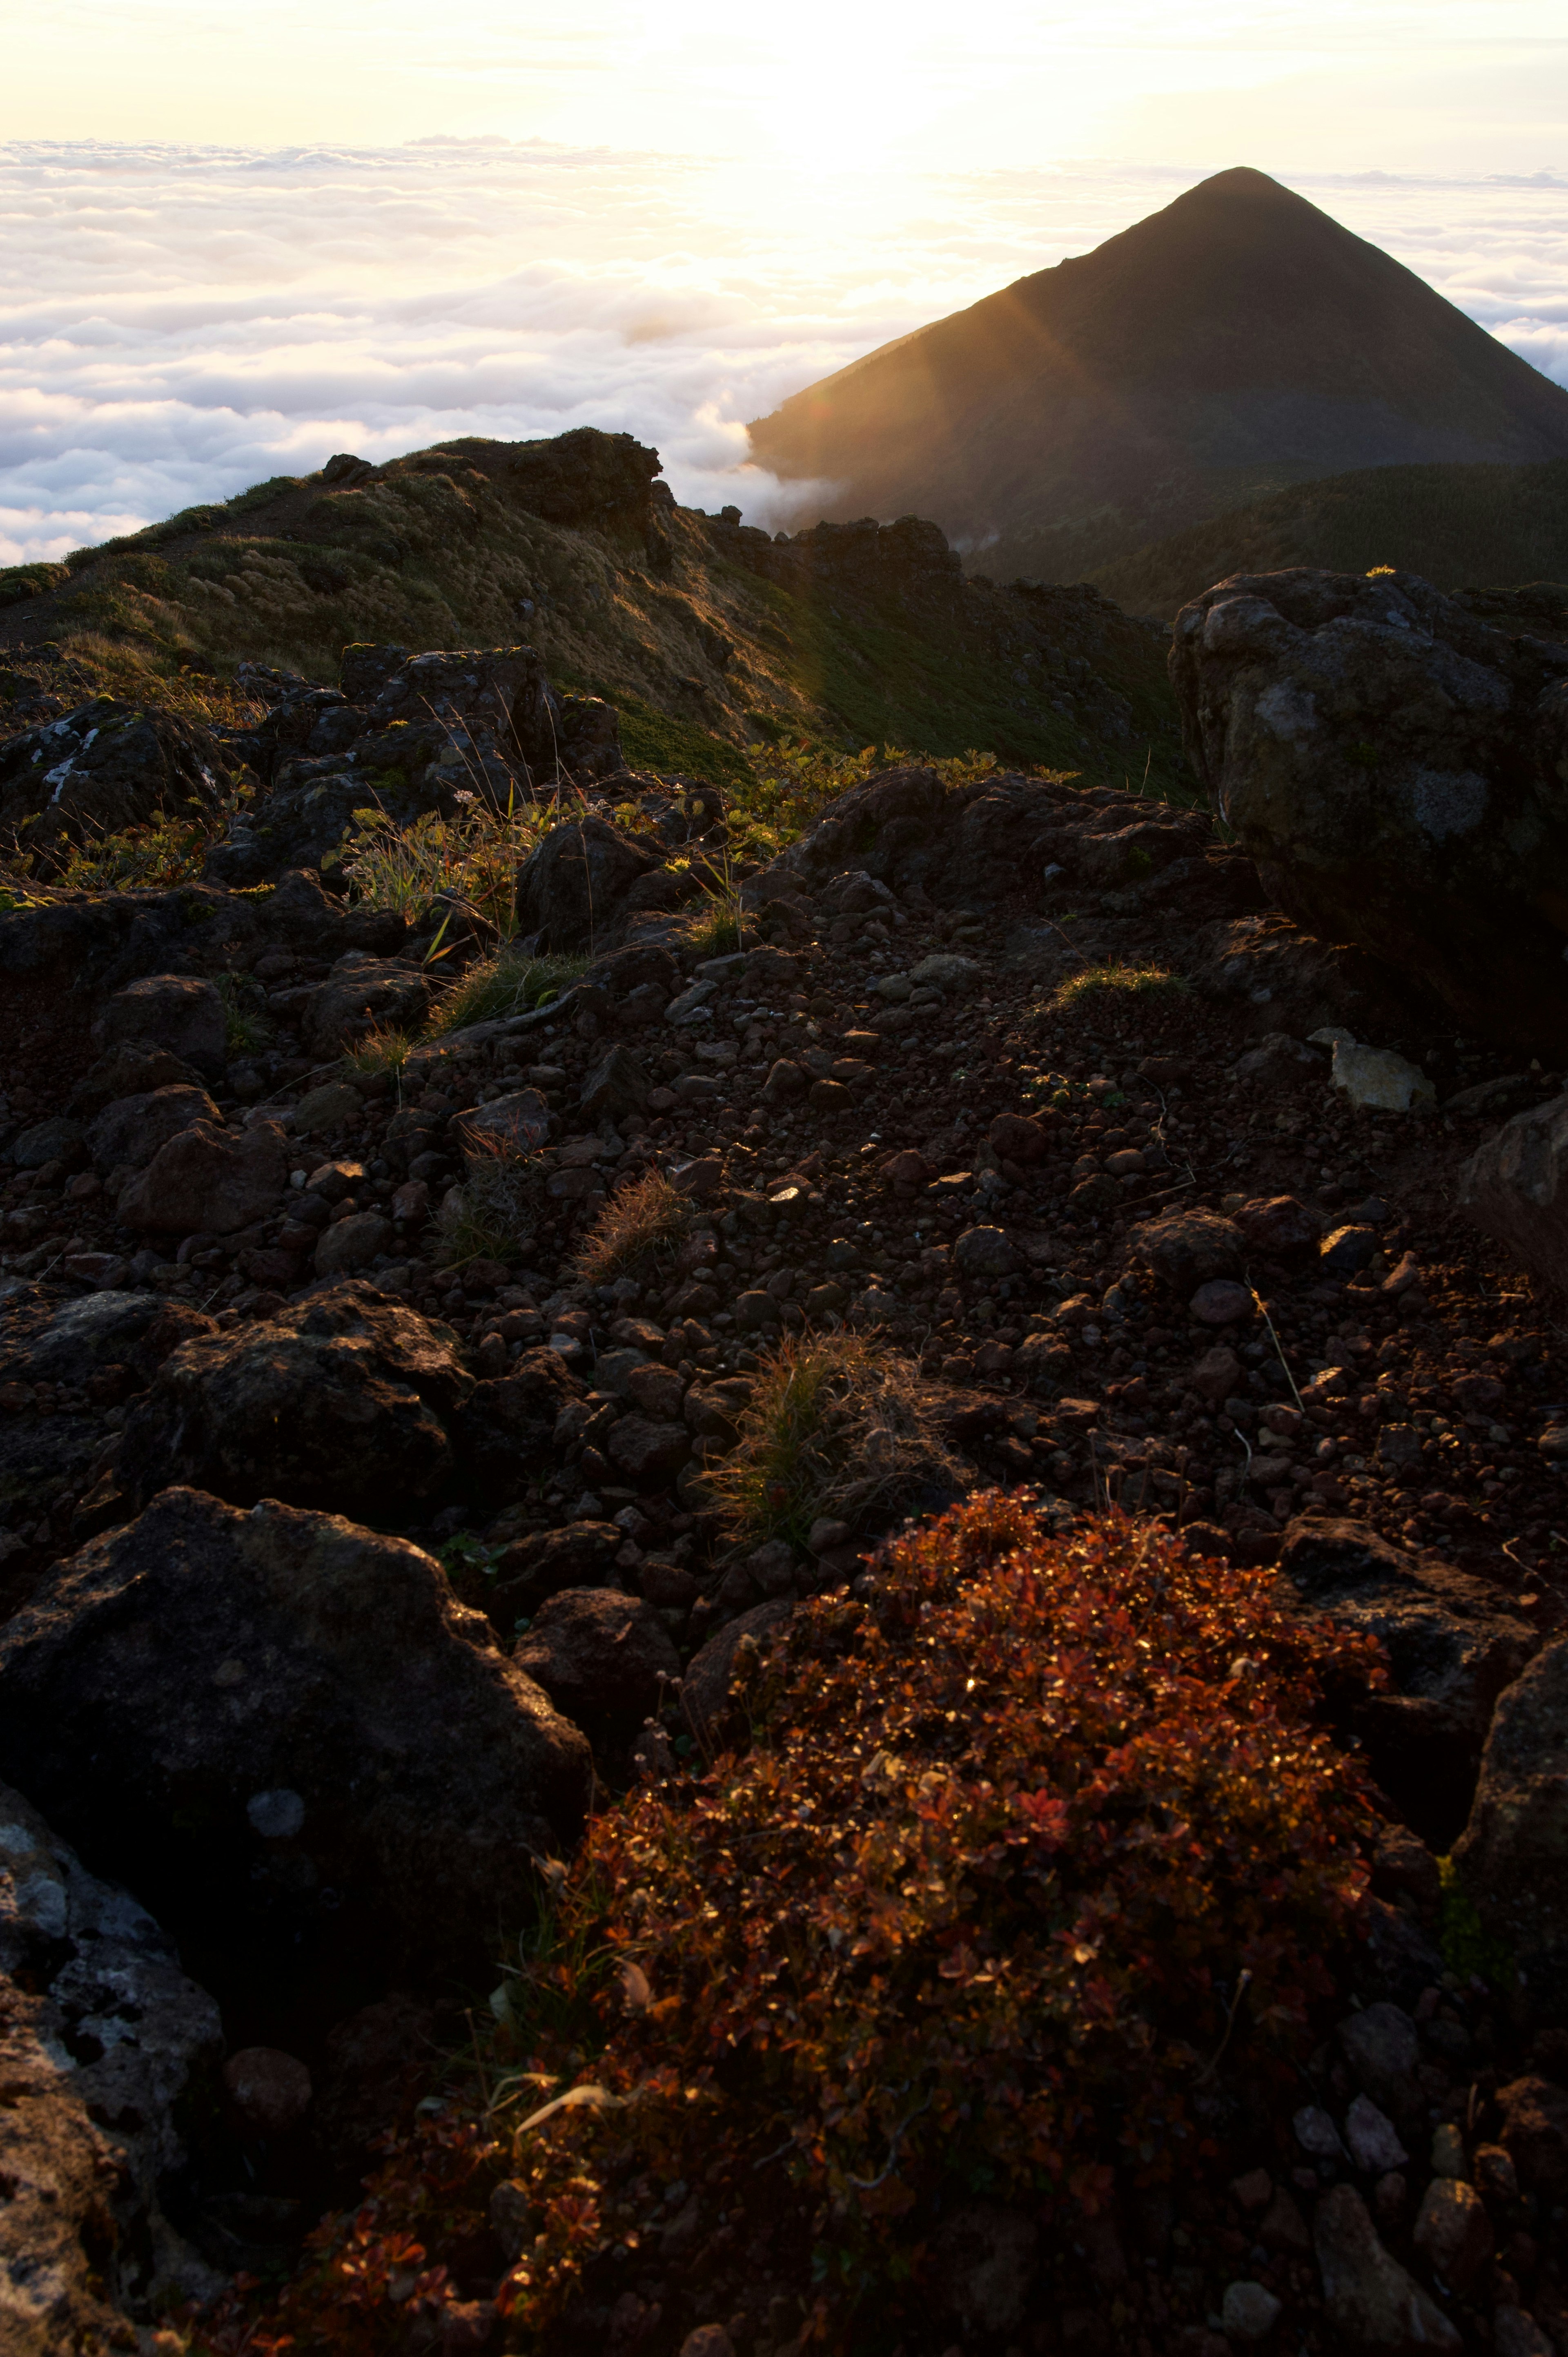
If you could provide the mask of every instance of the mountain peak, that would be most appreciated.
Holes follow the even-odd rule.
[[[750,428],[755,457],[779,475],[833,481],[827,516],[931,514],[961,546],[987,545],[987,563],[1062,576],[1068,541],[1074,568],[1288,483],[1359,468],[1438,461],[1533,461],[1568,456],[1568,393],[1501,345],[1402,264],[1266,174],[1241,165],[1209,177],[1087,254],[1034,274],[811,386]]]

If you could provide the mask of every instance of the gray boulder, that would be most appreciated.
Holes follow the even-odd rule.
[[[587,1801],[588,1745],[496,1646],[487,1620],[458,1603],[439,1564],[411,1543],[267,1501],[244,1512],[193,1490],[172,1489],[140,1516],[58,1566],[28,1607],[0,1632],[0,1774],[25,1774],[34,1803],[94,1860],[113,1860],[183,1944],[212,1960],[208,1976],[221,1997],[232,1978],[264,2009],[337,2005],[361,1975],[482,1970],[492,1960],[495,1925],[522,1919],[533,1891],[533,1863],[575,1839]]]
[[[1568,2018],[1568,1640],[1561,1637],[1544,1648],[1498,1699],[1488,1733],[1470,1819],[1454,1851],[1455,1866],[1484,1923],[1513,1951],[1535,2001],[1559,2018]]]
[[[127,2317],[154,2323],[160,2307],[216,2293],[220,2285],[163,2214],[162,2190],[187,2167],[188,2124],[211,2110],[223,2041],[217,2004],[181,1971],[174,1943],[128,1891],[93,1877],[23,1795],[0,1783],[0,2073],[6,2090],[0,2126],[0,2344],[16,2357],[55,2357],[55,2352],[130,2343]]]
[[[1458,1190],[1459,1207],[1476,1226],[1505,1245],[1532,1275],[1562,1292],[1568,1292],[1568,1095],[1562,1095],[1516,1115],[1484,1142],[1462,1170]]]
[[[1471,1031],[1556,1057],[1568,1032],[1568,976],[1559,910],[1568,903],[1568,825],[1561,765],[1568,749],[1568,648],[1494,628],[1415,575],[1356,576],[1302,569],[1226,579],[1180,611],[1169,662],[1189,758],[1219,811],[1256,861],[1264,888],[1291,917],[1330,942],[1354,942],[1435,993]]]
[[[1390,1689],[1345,1702],[1347,1722],[1365,1741],[1372,1771],[1408,1823],[1438,1851],[1446,1849],[1468,1814],[1497,1697],[1522,1671],[1540,1641],[1530,1625],[1509,1611],[1507,1593],[1436,1558],[1407,1554],[1368,1527],[1348,1520],[1306,1517],[1288,1526],[1278,1556],[1282,1587],[1297,1608],[1375,1635],[1389,1653]]]

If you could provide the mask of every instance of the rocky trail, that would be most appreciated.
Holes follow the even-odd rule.
[[[217,745],[261,782],[196,884],[95,897],[42,888],[0,916],[0,1744],[11,2104],[0,2118],[6,2187],[55,2172],[55,2205],[0,2209],[16,2348],[201,2347],[173,2317],[239,2271],[274,2272],[370,2166],[371,2136],[446,2100],[498,1953],[597,1811],[700,1767],[720,1738],[732,1676],[813,1599],[875,1599],[882,1534],[986,1491],[1015,1493],[1059,1533],[1159,1521],[1220,1576],[1258,1574],[1283,1610],[1380,1641],[1386,1685],[1328,1694],[1335,1739],[1365,1763],[1385,1815],[1358,1964],[1334,1993],[1295,2093],[1227,2117],[1178,2198],[1141,2193],[1069,2236],[1076,2290],[1036,2298],[1004,2209],[954,2231],[933,2320],[903,2324],[907,2352],[1485,2349],[1529,2357],[1567,2347],[1568,2057],[1562,1997],[1568,1423],[1552,1188],[1565,1116],[1509,877],[1455,951],[1388,834],[1379,851],[1423,951],[1379,958],[1375,890],[1332,944],[1344,847],[1266,845],[1239,788],[1237,702],[1279,685],[1237,662],[1305,663],[1339,611],[1242,584],[1184,694],[1194,745],[1227,748],[1230,820],[1050,775],[904,765],[855,784],[766,867],[732,868],[721,795],[624,767],[608,708],[556,695],[526,650],[423,657],[355,649],[337,693],[273,675],[263,720]],[[512,2242],[498,2194],[424,2326],[363,2347],[559,2347],[773,2357],[811,2345],[797,2266],[682,2238],[680,2189],[608,2291],[592,2271],[558,2341],[507,2339]],[[512,942],[458,897],[403,916],[349,897],[331,860],[394,729],[410,825],[443,762],[504,802],[555,729],[551,810],[518,872]],[[106,784],[117,824],[211,785],[153,727]],[[1530,1004],[1469,1030],[1491,938]],[[1510,694],[1535,696],[1562,651],[1514,638]],[[1437,599],[1472,640],[1427,667],[1506,665],[1473,618]],[[515,980],[464,1023],[445,1017],[478,975]],[[799,1441],[800,1368],[838,1402]],[[31,732],[74,732],[93,807],[88,726],[46,713]],[[27,730],[0,747],[0,780],[37,768]],[[99,2095],[112,2058],[156,2093]],[[128,1949],[113,2004],[81,1978]]]

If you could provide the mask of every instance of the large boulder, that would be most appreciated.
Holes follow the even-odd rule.
[[[40,849],[124,830],[159,817],[201,819],[220,805],[223,762],[218,745],[209,732],[164,710],[139,707],[102,696],[59,718],[9,738],[0,749],[0,834]]]
[[[517,879],[517,915],[520,931],[537,935],[542,947],[553,952],[571,952],[600,946],[618,924],[630,887],[660,862],[655,855],[599,817],[586,816],[551,829],[522,866]]]
[[[1288,1526],[1278,1560],[1286,1601],[1376,1636],[1387,1651],[1391,1682],[1384,1693],[1358,1696],[1348,1705],[1349,1723],[1365,1742],[1372,1771],[1411,1824],[1436,1849],[1446,1849],[1469,1812],[1495,1704],[1530,1659],[1539,1641],[1531,1626],[1511,1612],[1507,1593],[1436,1558],[1407,1554],[1367,1526],[1348,1520],[1305,1517]]]
[[[450,1478],[455,1461],[447,1425],[475,1388],[451,1332],[381,1295],[367,1281],[349,1279],[289,1305],[271,1319],[253,1321],[191,1341],[163,1361],[152,1388],[127,1416],[118,1470],[123,1488],[142,1503],[170,1483],[188,1483],[244,1505],[264,1497],[375,1514],[429,1497]]]
[[[107,1105],[87,1129],[85,1141],[97,1169],[106,1175],[118,1168],[134,1170],[143,1168],[170,1138],[201,1122],[216,1128],[222,1120],[216,1103],[201,1087],[176,1083],[118,1099]]]
[[[221,996],[213,982],[189,974],[158,974],[138,979],[111,997],[93,1024],[94,1041],[104,1051],[128,1043],[145,1050],[162,1049],[181,1060],[209,1079],[222,1075],[227,1060],[225,1009]]]
[[[498,1649],[487,1620],[458,1603],[439,1564],[411,1543],[269,1501],[242,1512],[194,1490],[171,1489],[139,1517],[59,1565],[29,1606],[0,1632],[0,1774],[25,1775],[32,1800],[94,1866],[111,1859],[175,1934],[224,2002],[240,1986],[263,2031],[295,2004],[330,2022],[365,1976],[382,1987],[400,1972],[479,1972],[493,1960],[496,1926],[523,1918],[534,1891],[534,1864],[575,1839],[589,1793],[587,1742]]]
[[[361,952],[349,952],[309,999],[304,1014],[304,1031],[311,1051],[324,1059],[376,1028],[392,1026],[418,1031],[428,1015],[430,994],[425,975],[418,965],[395,959],[378,959]]]
[[[1514,1116],[1486,1140],[1464,1168],[1457,1190],[1460,1207],[1476,1226],[1505,1245],[1530,1273],[1562,1292],[1568,1292],[1568,1095],[1562,1095]]]
[[[516,1664],[545,1690],[556,1706],[596,1738],[628,1739],[681,1679],[680,1655],[651,1603],[600,1586],[561,1590],[543,1604],[512,1654]]]
[[[1354,576],[1304,569],[1228,578],[1180,611],[1169,663],[1188,753],[1216,807],[1256,861],[1265,889],[1294,919],[1330,941],[1353,941],[1436,992],[1468,1030],[1558,1057],[1568,1032],[1568,649],[1492,627],[1413,574]]]
[[[230,1234],[254,1224],[279,1210],[289,1176],[285,1136],[278,1125],[265,1121],[235,1132],[199,1119],[173,1134],[120,1193],[115,1210],[123,1225],[145,1232],[181,1237],[194,1233]]]
[[[1561,2018],[1568,2018],[1568,1638],[1560,1637],[1546,1647],[1497,1701],[1469,1821],[1454,1851],[1455,1865],[1484,1922],[1513,1950],[1535,2001]]]
[[[127,2317],[156,2323],[159,2307],[216,2292],[220,2283],[170,2224],[162,2207],[164,2190],[188,2166],[189,2124],[211,2113],[223,2042],[217,2004],[182,1972],[174,1943],[127,1890],[96,1878],[22,1794],[0,1783],[0,2343],[11,2357],[54,2357],[60,2351],[134,2345]]]

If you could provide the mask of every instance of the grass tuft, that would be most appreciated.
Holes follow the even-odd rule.
[[[1186,994],[1190,986],[1185,978],[1160,965],[1134,965],[1121,962],[1090,966],[1060,985],[1047,1003],[1050,1011],[1059,1012],[1090,998],[1103,996]]]
[[[872,1512],[891,1510],[936,1487],[951,1493],[967,1486],[973,1474],[945,1445],[934,1414],[934,1394],[910,1362],[857,1336],[838,1334],[788,1340],[761,1368],[733,1451],[707,1478],[710,1495],[737,1538],[762,1540],[781,1537],[803,1545],[813,1523],[823,1516],[853,1523]]]
[[[263,1051],[274,1037],[274,1027],[262,1009],[260,986],[249,976],[230,972],[219,977],[218,987],[224,1009],[226,1053],[233,1063]]]
[[[409,1033],[390,1024],[369,1031],[345,1049],[342,1060],[345,1071],[362,1078],[398,1077],[416,1044]]]
[[[659,1171],[650,1171],[618,1189],[607,1202],[585,1237],[575,1261],[575,1274],[592,1286],[598,1286],[653,1260],[674,1246],[690,1229],[693,1205]]]
[[[491,1260],[510,1267],[521,1261],[531,1248],[539,1222],[544,1167],[539,1155],[520,1153],[499,1137],[474,1132],[467,1140],[466,1177],[442,1210],[438,1229],[438,1258],[443,1268],[456,1269],[477,1260]]]
[[[530,1010],[548,996],[562,993],[585,971],[587,959],[558,955],[521,956],[505,946],[489,957],[473,963],[437,1001],[429,1028],[434,1035],[444,1035],[480,1022],[503,1019]]]

